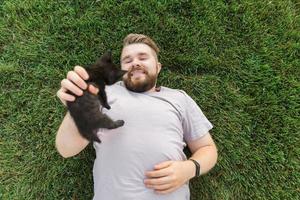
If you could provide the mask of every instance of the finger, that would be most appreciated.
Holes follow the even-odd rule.
[[[155,185],[168,184],[173,182],[173,179],[169,176],[164,176],[164,177],[149,179],[147,179],[143,182],[147,185]]]
[[[100,90],[96,87],[92,85],[89,85],[89,91],[94,94],[97,94],[99,91]]]
[[[87,72],[83,67],[79,66],[76,66],[75,65],[74,70],[79,76],[85,80],[86,80],[90,77],[89,76]]]
[[[164,169],[151,171],[146,172],[145,175],[150,178],[156,178],[166,176],[171,174],[172,172],[169,170],[171,169],[165,168]]]
[[[73,83],[69,80],[67,79],[63,79],[61,82],[61,86],[65,89],[69,90],[70,91],[76,95],[81,96],[83,93],[84,92]]]
[[[74,101],[75,99],[75,97],[69,94],[65,93],[65,92],[63,88],[62,87],[59,91],[58,89],[57,95],[59,99],[66,105],[65,103],[67,102],[65,101]]]
[[[73,71],[69,71],[67,74],[67,79],[71,81],[78,86],[83,89],[86,89],[87,88],[87,84],[86,83],[77,73]]]
[[[166,194],[170,193],[174,191],[178,188],[180,187],[176,186],[178,187],[171,187],[173,186],[170,187],[166,189],[160,189],[162,190],[159,189],[155,190],[155,193],[160,194]]]
[[[164,184],[160,185],[147,185],[147,187],[153,189],[161,191],[163,190],[167,190],[171,188],[173,186],[170,184]]]
[[[173,161],[167,161],[160,163],[154,166],[154,169],[160,169],[165,168],[172,164]]]

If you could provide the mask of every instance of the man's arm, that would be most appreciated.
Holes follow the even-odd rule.
[[[79,153],[89,144],[89,141],[82,137],[79,132],[74,122],[69,113],[70,112],[67,112],[60,126],[56,136],[56,147],[59,153],[65,158],[71,157],[78,154]]]
[[[65,116],[60,126],[56,136],[56,147],[59,153],[65,158],[70,157],[76,155],[84,149],[88,145],[89,141],[82,137],[79,132],[72,118],[68,112]],[[66,101],[74,101],[76,97],[65,92],[68,90],[77,95],[77,96],[81,96],[84,92],[82,90],[87,88],[92,93],[96,94],[100,91],[92,85],[88,86],[84,80],[88,80],[88,74],[84,68],[80,66],[75,66],[73,70],[68,72],[67,77],[61,81],[61,87],[56,94],[61,101],[66,107]]]
[[[200,165],[200,170],[201,174],[200,175],[207,173],[209,170],[213,168],[217,161],[217,159],[218,155],[216,146],[210,134],[209,133],[195,141],[187,142],[189,148],[192,153],[192,154],[191,158],[197,161]],[[190,161],[188,162],[190,162],[194,165],[195,164]],[[194,168],[195,170],[195,165]]]
[[[147,180],[146,178],[144,182],[147,187],[155,190],[159,194],[166,194],[171,192],[182,186],[187,181],[195,176],[196,169],[194,163],[189,160],[185,161],[166,161],[158,164],[154,166],[154,171],[146,171]],[[205,174],[216,164],[218,155],[216,145],[208,132],[206,135],[194,141],[188,142],[188,146],[192,153],[192,158],[200,163],[201,167],[201,174]]]

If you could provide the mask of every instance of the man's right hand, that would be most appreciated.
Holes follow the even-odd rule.
[[[69,71],[67,74],[67,78],[63,79],[61,82],[61,87],[57,92],[57,96],[64,105],[66,106],[66,101],[75,101],[75,96],[66,93],[67,90],[70,91],[80,97],[83,93],[83,89],[84,91],[88,86],[86,82],[85,82],[89,77],[88,73],[86,71],[83,67],[79,66],[75,66],[73,70]],[[89,88],[88,88],[91,93],[97,94],[100,90],[92,85],[89,85]]]

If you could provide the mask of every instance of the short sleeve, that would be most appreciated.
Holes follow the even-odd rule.
[[[184,95],[183,109],[182,122],[184,136],[184,140],[188,142],[191,141],[195,140],[203,136],[209,132],[213,127],[213,126],[209,120],[205,116],[200,108],[192,98],[187,94],[184,91],[180,90]]]

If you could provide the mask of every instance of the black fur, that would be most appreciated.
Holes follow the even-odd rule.
[[[105,90],[105,85],[111,85],[120,80],[127,71],[122,70],[116,67],[116,66],[112,61],[111,52],[107,52],[99,58],[95,63],[86,67],[85,68],[88,74],[89,74],[89,78],[86,82],[95,86],[99,88],[99,92],[98,95],[94,95],[87,90],[84,90],[82,96],[78,96],[74,94],[69,91],[66,92],[73,95],[77,98],[74,102],[67,102],[67,106],[70,113],[79,131],[82,136],[90,141],[94,141],[101,142],[96,134],[99,128],[104,128],[113,129],[118,127],[123,126],[124,122],[123,120],[114,121],[100,111],[101,106],[110,109],[110,107],[107,102],[107,98]]]

